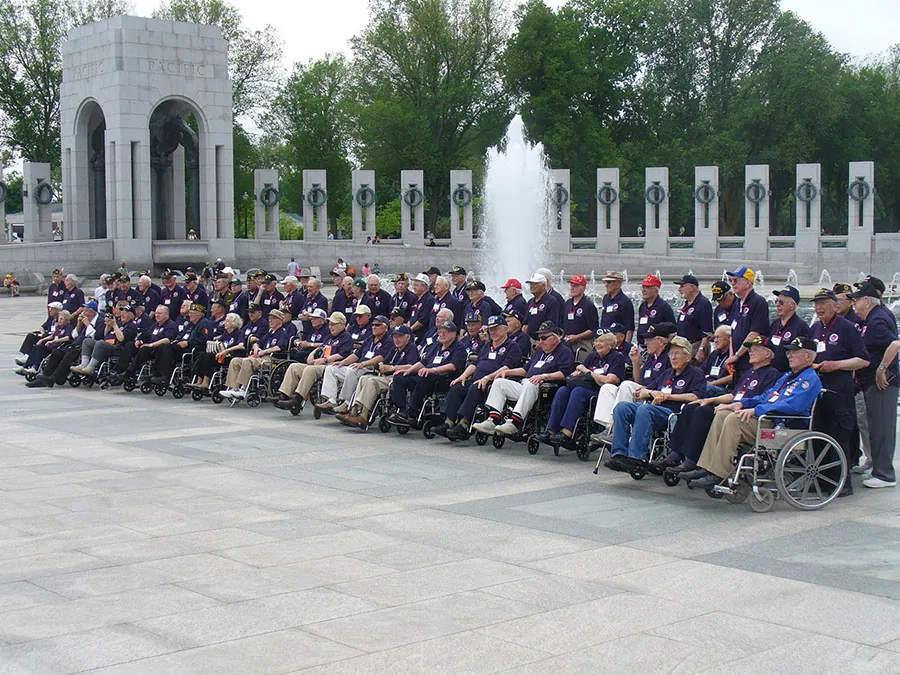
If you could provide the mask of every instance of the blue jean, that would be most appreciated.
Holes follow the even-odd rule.
[[[614,421],[612,451],[612,456],[624,454],[635,459],[645,459],[648,455],[653,432],[664,430],[668,422],[668,418],[672,411],[665,407],[643,403],[621,402],[614,408],[613,415]]]
[[[598,393],[596,391],[583,387],[573,387],[563,386],[558,389],[552,402],[549,420],[547,426],[547,430],[554,433],[558,432],[562,429],[573,430],[579,418],[583,416],[588,406],[590,399]]]
[[[706,387],[705,398],[711,398],[723,395],[727,392],[726,388],[720,386],[707,383]]]

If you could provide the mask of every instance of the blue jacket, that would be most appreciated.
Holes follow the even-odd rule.
[[[809,367],[796,374],[790,372],[783,374],[776,382],[774,386],[758,396],[743,399],[741,403],[743,408],[753,408],[755,417],[759,418],[765,414],[778,414],[804,416],[809,415],[812,407],[822,389],[822,385],[818,375],[812,367]]]

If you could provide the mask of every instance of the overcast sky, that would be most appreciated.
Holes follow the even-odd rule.
[[[286,70],[295,62],[319,58],[330,52],[349,51],[348,40],[366,25],[368,16],[368,0],[267,0],[261,5],[253,0],[229,0],[243,12],[246,24],[253,28],[262,28],[267,22],[277,26],[285,45],[284,56]],[[860,58],[883,50],[900,41],[900,14],[897,0],[856,0],[849,4],[843,0],[782,0],[782,8],[794,11],[823,33],[837,50]],[[133,0],[136,14],[149,16],[159,4],[159,0]],[[544,0],[550,5],[556,7],[564,4],[564,0]]]

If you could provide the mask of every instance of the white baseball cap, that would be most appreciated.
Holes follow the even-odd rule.
[[[547,280],[546,276],[540,273],[534,273],[531,278],[528,279],[526,283],[530,284],[537,283],[543,284],[547,284]]]
[[[363,304],[359,304],[354,312],[355,315],[371,314],[371,308],[367,305]]]
[[[281,284],[292,283],[298,286],[299,282],[299,281],[297,277],[292,275],[288,275],[282,280]]]
[[[420,273],[414,277],[414,281],[418,281],[427,284],[425,285],[430,285],[430,281],[429,277],[425,274],[424,273]]]

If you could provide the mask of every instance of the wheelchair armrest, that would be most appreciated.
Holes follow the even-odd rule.
[[[793,420],[802,420],[807,421],[812,419],[812,415],[793,415],[773,413],[767,413],[758,418],[759,421],[766,420],[782,419]]]

